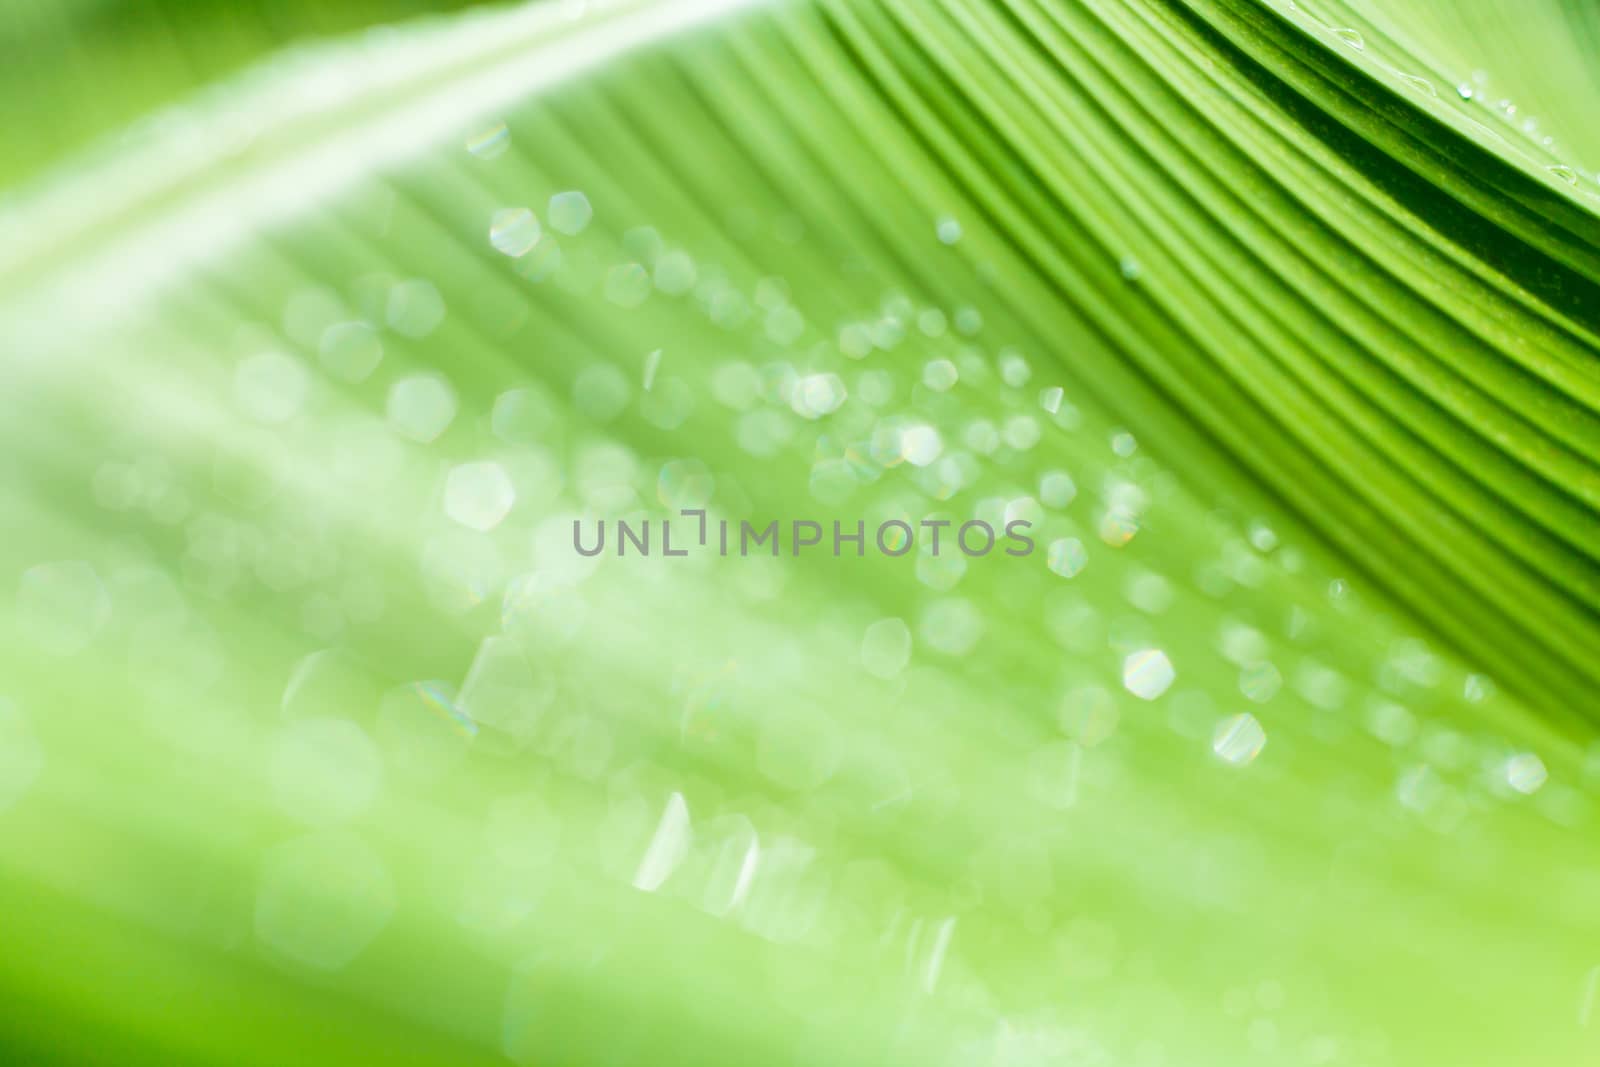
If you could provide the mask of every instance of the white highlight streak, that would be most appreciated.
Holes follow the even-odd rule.
[[[282,62],[243,80],[252,86],[205,108],[206,116],[161,136],[146,149],[120,155],[72,176],[54,173],[36,193],[13,201],[0,214],[0,291],[13,294],[0,303],[0,335],[7,336],[6,357],[33,359],[66,347],[68,333],[106,328],[206,262],[220,258],[250,235],[293,218],[359,182],[459,136],[474,122],[630,50],[765,0],[615,0],[594,6],[594,17],[569,25],[558,5],[532,3],[510,11],[461,16],[442,29],[436,23],[322,51],[305,63]],[[243,125],[258,148],[231,167],[220,150]]]

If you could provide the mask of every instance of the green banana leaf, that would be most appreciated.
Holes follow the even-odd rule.
[[[381,0],[342,4],[19,0],[0,16],[6,106],[0,184],[0,341],[7,534],[0,546],[0,1048],[21,1064],[1030,1065],[1570,1065],[1600,1055],[1600,852],[1594,845],[1600,748],[1600,8],[1583,0],[551,0],[507,7]]]

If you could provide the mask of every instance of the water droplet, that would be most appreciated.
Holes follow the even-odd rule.
[[[912,646],[912,635],[905,622],[897,618],[889,618],[876,621],[868,627],[863,638],[861,648],[861,662],[867,672],[879,678],[890,679],[898,675],[909,662]]]
[[[510,135],[507,125],[502,121],[497,121],[467,139],[466,147],[470,154],[480,159],[493,160],[503,155],[510,146]]]
[[[961,223],[953,217],[945,216],[938,220],[936,230],[939,241],[946,245],[954,245],[961,239],[963,232]]]
[[[513,269],[520,276],[532,283],[539,283],[560,271],[564,262],[560,245],[554,237],[545,234],[534,246],[530,253],[517,259]]]
[[[910,550],[913,544],[913,536],[909,531],[909,522],[906,529],[896,526],[891,526],[882,531],[881,543],[885,552],[896,556],[901,555]]]
[[[592,206],[583,192],[574,190],[557,193],[551,197],[548,203],[546,216],[551,228],[559,233],[570,236],[574,236],[582,232],[589,224],[593,216]]]
[[[397,434],[419,443],[430,443],[442,434],[455,417],[457,401],[454,392],[444,380],[436,375],[422,374],[402,379],[392,386],[388,395],[386,412],[388,423]]]
[[[1570,185],[1576,186],[1579,181],[1579,175],[1575,169],[1562,163],[1547,168],[1551,173]]]
[[[1239,673],[1239,687],[1242,694],[1248,699],[1257,703],[1265,703],[1271,700],[1280,690],[1282,683],[1281,673],[1273,663],[1266,661],[1247,664]]]
[[[1425,757],[1434,764],[1446,770],[1458,770],[1470,756],[1471,742],[1460,733],[1445,727],[1439,727],[1431,730],[1423,741]]]
[[[1475,93],[1472,85],[1467,82],[1462,82],[1457,86],[1456,91],[1459,97],[1464,100],[1470,100],[1474,98]]]
[[[1129,603],[1149,615],[1162,615],[1171,607],[1176,595],[1171,582],[1160,574],[1144,571],[1137,571],[1129,575],[1124,594]]]
[[[1001,438],[997,427],[989,420],[980,418],[972,421],[963,432],[963,440],[967,447],[980,455],[990,456],[1001,446]]]
[[[1139,531],[1138,519],[1127,511],[1113,510],[1106,513],[1099,524],[1098,533],[1102,541],[1111,547],[1120,548],[1130,543]]]
[[[1063,471],[1053,471],[1045,474],[1040,481],[1040,499],[1047,506],[1058,509],[1064,508],[1071,504],[1077,493],[1077,487],[1070,474]]]
[[[897,318],[886,316],[871,324],[869,331],[873,344],[881,350],[888,351],[897,347],[905,338],[904,324]]]
[[[1438,94],[1433,84],[1427,79],[1395,70],[1395,77],[1409,88],[1423,95],[1437,98]]]
[[[1003,514],[991,520],[991,524],[998,528],[1015,521],[1024,521],[1035,527],[1042,525],[1046,517],[1041,503],[1032,496],[1019,496],[1004,501]],[[992,505],[992,501],[980,502],[980,516],[982,511]]]
[[[1041,433],[1038,420],[1032,415],[1018,414],[1007,418],[1001,429],[1002,438],[1009,447],[1018,451],[1026,451],[1038,443]]]
[[[491,414],[491,430],[499,440],[511,445],[528,445],[552,437],[558,429],[560,416],[554,401],[540,385],[507,390],[496,398]]]
[[[939,433],[931,426],[924,424],[917,424],[902,429],[898,435],[898,453],[900,458],[918,467],[927,467],[941,454],[943,446]]]
[[[731,330],[741,327],[749,318],[751,313],[750,304],[744,294],[731,286],[723,286],[715,292],[709,301],[707,311],[712,322],[721,328]]]
[[[951,656],[965,655],[977,642],[983,633],[984,621],[978,609],[969,601],[962,599],[945,599],[934,602],[923,611],[918,628],[921,638],[929,647]]]
[[[1119,261],[1119,271],[1123,279],[1131,282],[1139,280],[1143,274],[1143,267],[1139,260],[1130,255],[1122,257]]]
[[[521,257],[534,247],[541,237],[541,227],[533,212],[525,207],[508,207],[496,211],[491,218],[489,237],[491,245],[498,251],[510,257]]]
[[[1270,644],[1265,635],[1253,627],[1232,620],[1224,622],[1219,633],[1218,646],[1223,655],[1231,662],[1241,666],[1265,659],[1270,653]]]
[[[1012,349],[1005,349],[998,356],[998,366],[1002,382],[1013,388],[1020,388],[1030,380],[1032,372],[1031,367],[1024,356]]]
[[[1218,723],[1212,738],[1212,749],[1215,755],[1226,762],[1238,766],[1244,766],[1254,761],[1263,749],[1267,740],[1264,729],[1256,718],[1248,713],[1242,713],[1225,719]]]
[[[1443,785],[1430,767],[1424,763],[1407,768],[1396,782],[1396,797],[1403,806],[1416,813],[1423,813],[1429,809],[1442,791]]]
[[[354,321],[333,324],[324,329],[320,339],[319,350],[321,366],[333,377],[350,384],[358,384],[370,376],[376,369],[383,357],[383,347],[377,331],[369,323]]]
[[[870,330],[864,325],[859,323],[852,323],[841,327],[838,332],[837,345],[841,353],[852,359],[863,359],[872,353],[873,347]]]
[[[1540,757],[1532,753],[1520,753],[1508,759],[1505,769],[1506,782],[1511,788],[1524,795],[1530,795],[1536,792],[1546,783],[1548,776],[1547,770]]]
[[[1353,49],[1360,51],[1365,50],[1365,42],[1361,33],[1355,29],[1347,28],[1330,28],[1329,32]]]
[[[1159,698],[1171,685],[1175,678],[1175,671],[1167,655],[1159,649],[1146,649],[1132,653],[1125,658],[1123,668],[1123,684],[1130,693],[1144,700],[1150,701]]]
[[[498,462],[482,461],[459,465],[452,469],[447,477],[444,495],[444,509],[447,516],[457,523],[480,532],[488,532],[500,524],[515,503],[515,490],[504,468]]]
[[[1339,672],[1311,659],[1306,659],[1298,667],[1294,679],[1295,690],[1309,703],[1324,710],[1335,710],[1343,705],[1349,694],[1350,684]]]
[[[607,300],[624,308],[633,309],[643,304],[652,292],[652,282],[649,274],[643,266],[637,263],[625,263],[613,267],[608,273],[605,286],[605,296]]]
[[[437,288],[426,279],[409,279],[397,283],[389,290],[385,307],[385,319],[390,328],[410,339],[420,339],[432,333],[442,322],[446,313],[444,301]]]
[[[1080,539],[1073,537],[1054,540],[1048,549],[1047,558],[1049,569],[1062,577],[1071,578],[1082,572],[1088,561],[1087,552]]]
[[[954,362],[947,359],[938,359],[930,362],[924,366],[922,379],[925,386],[937,392],[945,392],[952,388],[959,379],[959,372]]]
[[[622,250],[632,259],[648,267],[654,266],[665,251],[665,243],[658,229],[651,226],[640,226],[629,229],[622,236]]]
[[[697,270],[693,260],[685,251],[673,250],[665,253],[657,259],[654,268],[654,283],[656,288],[663,293],[671,295],[680,295],[688,292],[695,286],[697,279]]]
[[[1367,729],[1379,740],[1393,747],[1401,747],[1410,743],[1416,736],[1416,720],[1410,711],[1401,705],[1386,701],[1375,704],[1370,710],[1367,719]]]
[[[1275,531],[1259,520],[1250,524],[1247,535],[1252,546],[1259,551],[1265,553],[1272,552],[1279,545],[1279,539]]]
[[[934,555],[929,548],[929,542],[924,541],[917,560],[915,570],[918,581],[931,588],[941,592],[948,592],[960,583],[967,570],[966,558],[943,546],[939,555]]]
[[[807,375],[795,382],[791,394],[791,407],[796,413],[807,419],[817,419],[837,411],[847,398],[847,392],[844,382],[836,373]]]

